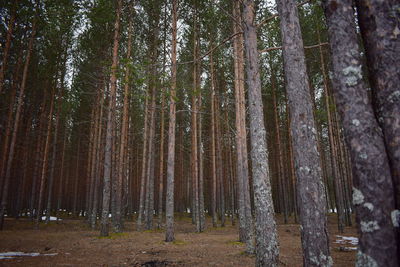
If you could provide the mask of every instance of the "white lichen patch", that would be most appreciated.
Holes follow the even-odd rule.
[[[307,174],[311,172],[309,171],[311,171],[309,167],[305,166],[306,167],[300,167],[300,171],[303,172],[305,172]]]
[[[368,157],[369,156],[365,153],[360,153],[360,155],[359,155],[361,159],[362,159],[366,160]]]
[[[374,207],[372,203],[367,202],[362,205],[367,208],[371,211],[375,210],[374,209]]]
[[[361,231],[365,233],[368,232],[372,232],[376,230],[379,230],[380,228],[377,221],[371,221],[367,222],[361,221],[360,224]]]
[[[361,65],[357,66],[349,66],[343,69],[342,71],[343,73],[346,77],[345,81],[346,85],[351,86],[355,86],[358,82],[358,81],[362,79],[362,72]]]
[[[393,210],[391,213],[391,219],[394,227],[400,227],[400,210]]]
[[[353,205],[359,205],[363,203],[364,201],[364,197],[361,191],[356,188],[353,187],[353,191],[352,198]]]
[[[352,122],[353,125],[357,127],[360,125],[360,121],[357,119],[353,119]]]
[[[399,101],[400,99],[400,91],[398,90],[396,91],[395,91],[388,96],[387,101],[390,103],[394,103]]]
[[[365,254],[359,250],[356,257],[356,267],[378,267],[378,265],[376,261],[371,257],[369,255]]]

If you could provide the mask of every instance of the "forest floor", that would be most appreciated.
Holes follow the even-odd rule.
[[[14,252],[41,253],[37,256],[20,256],[9,259],[0,259],[0,266],[159,266],[254,266],[255,257],[244,253],[245,245],[237,241],[238,237],[238,228],[228,222],[226,227],[211,228],[209,220],[207,230],[203,233],[194,233],[195,229],[187,215],[176,217],[175,235],[176,241],[172,243],[164,243],[164,232],[155,230],[142,232],[133,231],[134,223],[126,221],[127,232],[120,234],[113,234],[108,238],[99,238],[99,231],[93,231],[81,220],[66,219],[46,225],[42,224],[39,230],[34,230],[32,222],[27,219],[6,219],[4,230],[0,232],[0,252]],[[282,218],[278,216],[278,226],[280,246],[280,266],[302,266],[302,258],[299,225],[295,224],[282,224]],[[335,266],[354,266],[355,256],[356,251],[347,249],[349,247],[356,247],[345,241],[337,243],[341,236],[350,237],[357,237],[355,227],[345,229],[344,235],[337,232],[336,216],[332,214],[328,216],[331,251]]]

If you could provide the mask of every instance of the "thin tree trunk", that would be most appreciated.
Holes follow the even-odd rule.
[[[238,194],[239,216],[239,240],[246,243],[246,250],[249,254],[254,252],[254,246],[253,235],[254,231],[253,220],[251,210],[250,190],[249,183],[248,161],[247,144],[246,123],[244,81],[244,72],[243,35],[241,34],[236,37],[234,41],[234,48],[235,84],[235,107],[236,115],[235,119],[236,129],[237,175]],[[242,22],[240,11],[240,5],[239,1],[235,1],[234,14],[238,22],[234,24],[234,32],[238,32],[240,29],[240,25],[236,24]]]
[[[193,76],[193,86],[192,99],[191,122],[191,170],[193,198],[192,197],[193,205],[192,212],[193,216],[196,226],[196,231],[200,232],[200,228],[199,205],[198,182],[199,167],[198,156],[198,130],[197,128],[198,124],[198,120],[197,116],[198,112],[198,86],[199,84],[197,80],[198,78],[198,64],[196,63],[197,57],[197,21],[197,7],[195,10],[193,25],[194,34],[193,35],[193,51],[194,55]]]
[[[80,174],[80,151],[81,141],[79,137],[77,147],[77,151],[75,167],[75,179],[73,189],[73,196],[72,215],[75,218],[79,217],[78,216],[78,211],[77,207],[78,197],[78,186],[80,177],[79,172]]]
[[[258,61],[257,36],[255,23],[254,4],[252,0],[244,0],[243,23],[246,57],[247,61],[246,63],[247,79],[249,103],[251,150],[254,196],[255,213],[256,223],[255,231],[256,241],[256,266],[278,266],[279,253],[277,232],[272,197],[269,171],[268,164],[268,158],[262,101],[261,88],[260,71]]]
[[[176,110],[176,105],[175,101],[176,95],[176,81],[177,67],[176,63],[177,29],[177,18],[178,0],[172,0],[172,41],[171,58],[172,62],[171,71],[172,72],[171,77],[170,105],[169,118],[168,154],[167,163],[167,180],[166,203],[166,242],[170,242],[174,241],[174,180],[175,158],[175,144]]]
[[[158,229],[160,229],[162,225],[163,203],[164,180],[164,143],[165,117],[164,113],[165,103],[165,96],[164,92],[161,92],[162,96],[161,104],[160,131],[160,152],[159,173],[159,183],[158,212]]]
[[[354,177],[353,198],[359,230],[359,248],[356,261],[356,266],[398,266],[399,262],[397,250],[395,231],[390,215],[395,208],[392,179],[391,175],[383,137],[368,99],[367,86],[362,77],[362,60],[360,55],[353,10],[351,0],[342,0],[338,1],[326,0],[324,6],[328,27],[334,74],[334,92],[343,124],[346,139],[350,152]]]
[[[116,77],[118,61],[119,32],[120,24],[120,16],[122,5],[122,0],[117,1],[115,26],[114,39],[112,61],[110,82],[111,86],[110,85],[109,105],[107,113],[107,122],[106,139],[104,165],[104,178],[103,191],[102,212],[101,223],[100,236],[108,236],[109,228],[109,216],[111,185],[111,173],[112,151],[114,122],[115,118],[114,118],[116,102],[116,85],[117,77]]]
[[[155,69],[152,72],[152,78],[151,76],[152,81],[150,86],[152,87],[151,92],[150,120],[149,131],[149,138],[148,145],[149,153],[147,168],[147,184],[145,208],[146,212],[145,211],[146,219],[146,230],[150,230],[153,225],[154,201],[154,179],[155,145],[154,147],[155,139],[155,120],[156,98],[156,90],[154,82]]]
[[[47,200],[46,215],[46,219],[45,223],[48,224],[50,221],[51,208],[53,191],[54,177],[54,173],[56,161],[57,147],[58,133],[58,129],[60,114],[61,112],[62,100],[61,100],[62,95],[61,93],[60,98],[60,99],[57,103],[58,107],[55,124],[54,127],[55,131],[54,133],[53,144],[51,160],[50,172],[48,184],[48,193]]]
[[[217,199],[217,181],[216,158],[216,139],[215,132],[216,134],[215,119],[215,84],[214,71],[213,52],[210,55],[210,61],[211,83],[211,99],[210,103],[211,107],[211,151],[212,177],[212,181],[211,204],[211,209],[212,223],[213,227],[217,227],[217,213],[216,209],[217,205],[216,203]]]
[[[122,187],[123,179],[127,162],[126,157],[126,152],[128,132],[129,114],[129,84],[130,80],[129,77],[130,73],[128,65],[125,70],[124,91],[123,113],[122,116],[122,125],[120,141],[119,159],[119,163],[117,168],[118,176],[118,185],[116,198],[117,202],[116,208],[114,216],[114,232],[122,232],[124,227],[122,217]],[[130,62],[132,42],[132,16],[129,20],[128,39],[128,45],[126,59]]]
[[[53,114],[55,95],[55,89],[53,89],[53,93],[51,95],[51,100],[49,113],[48,117],[48,121],[46,137],[45,146],[43,156],[43,162],[42,166],[40,183],[38,199],[37,214],[36,213],[35,227],[38,229],[42,214],[43,199],[44,195],[45,185],[48,168],[47,169],[48,161],[48,155],[50,143],[52,126]]]
[[[149,105],[148,101],[149,97],[149,88],[146,93],[145,106],[144,124],[143,143],[142,166],[141,172],[140,191],[139,206],[137,222],[137,229],[138,231],[142,230],[142,224],[145,206],[145,191],[146,189],[145,185],[147,173],[148,154],[147,149],[148,151],[148,138],[149,126],[148,119]]]

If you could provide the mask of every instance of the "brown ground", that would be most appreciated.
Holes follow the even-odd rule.
[[[181,217],[176,224],[176,240],[173,244],[163,242],[165,232],[138,232],[132,231],[133,223],[129,222],[125,225],[129,231],[122,234],[114,234],[109,238],[98,238],[99,231],[91,231],[82,220],[65,219],[59,223],[53,222],[48,225],[41,225],[40,230],[33,230],[33,224],[25,219],[15,220],[7,219],[5,223],[5,230],[0,233],[0,252],[18,251],[25,252],[37,252],[45,254],[58,253],[54,256],[21,257],[0,260],[0,266],[155,266],[254,266],[254,257],[244,254],[244,245],[237,242],[237,227],[229,226],[222,228],[208,228],[203,234],[194,233],[194,228],[188,217]],[[279,222],[280,256],[281,266],[302,266],[302,259],[299,226],[294,224],[283,225]],[[329,216],[329,223],[331,251],[335,266],[354,266],[355,252],[342,251],[339,244],[335,243],[337,233],[336,216]],[[344,236],[357,236],[355,228],[346,228]]]

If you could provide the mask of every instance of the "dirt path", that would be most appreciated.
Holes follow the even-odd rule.
[[[126,224],[127,232],[122,234],[114,234],[109,238],[98,238],[98,231],[92,231],[80,220],[70,220],[66,219],[58,223],[54,222],[47,226],[42,225],[40,230],[33,230],[33,224],[27,220],[21,219],[16,222],[10,219],[6,221],[6,229],[0,233],[0,253],[13,251],[28,252],[37,252],[43,254],[51,254],[32,257],[23,256],[10,259],[0,259],[0,266],[155,266],[254,266],[254,257],[244,254],[244,245],[237,242],[237,227],[229,226],[222,228],[207,228],[206,232],[199,234],[193,233],[194,229],[188,218],[182,218],[177,222],[176,231],[176,240],[173,244],[163,242],[165,232],[138,232],[132,231],[134,225],[131,221]],[[302,266],[302,261],[299,226],[294,224],[283,225],[279,223],[280,255],[281,266]],[[348,247],[352,245],[336,244],[338,234],[336,229],[334,216],[329,216],[329,222],[331,250],[334,261],[334,266],[354,266],[355,251],[342,251],[339,247],[344,246]],[[356,236],[355,228],[347,228],[343,236]]]

